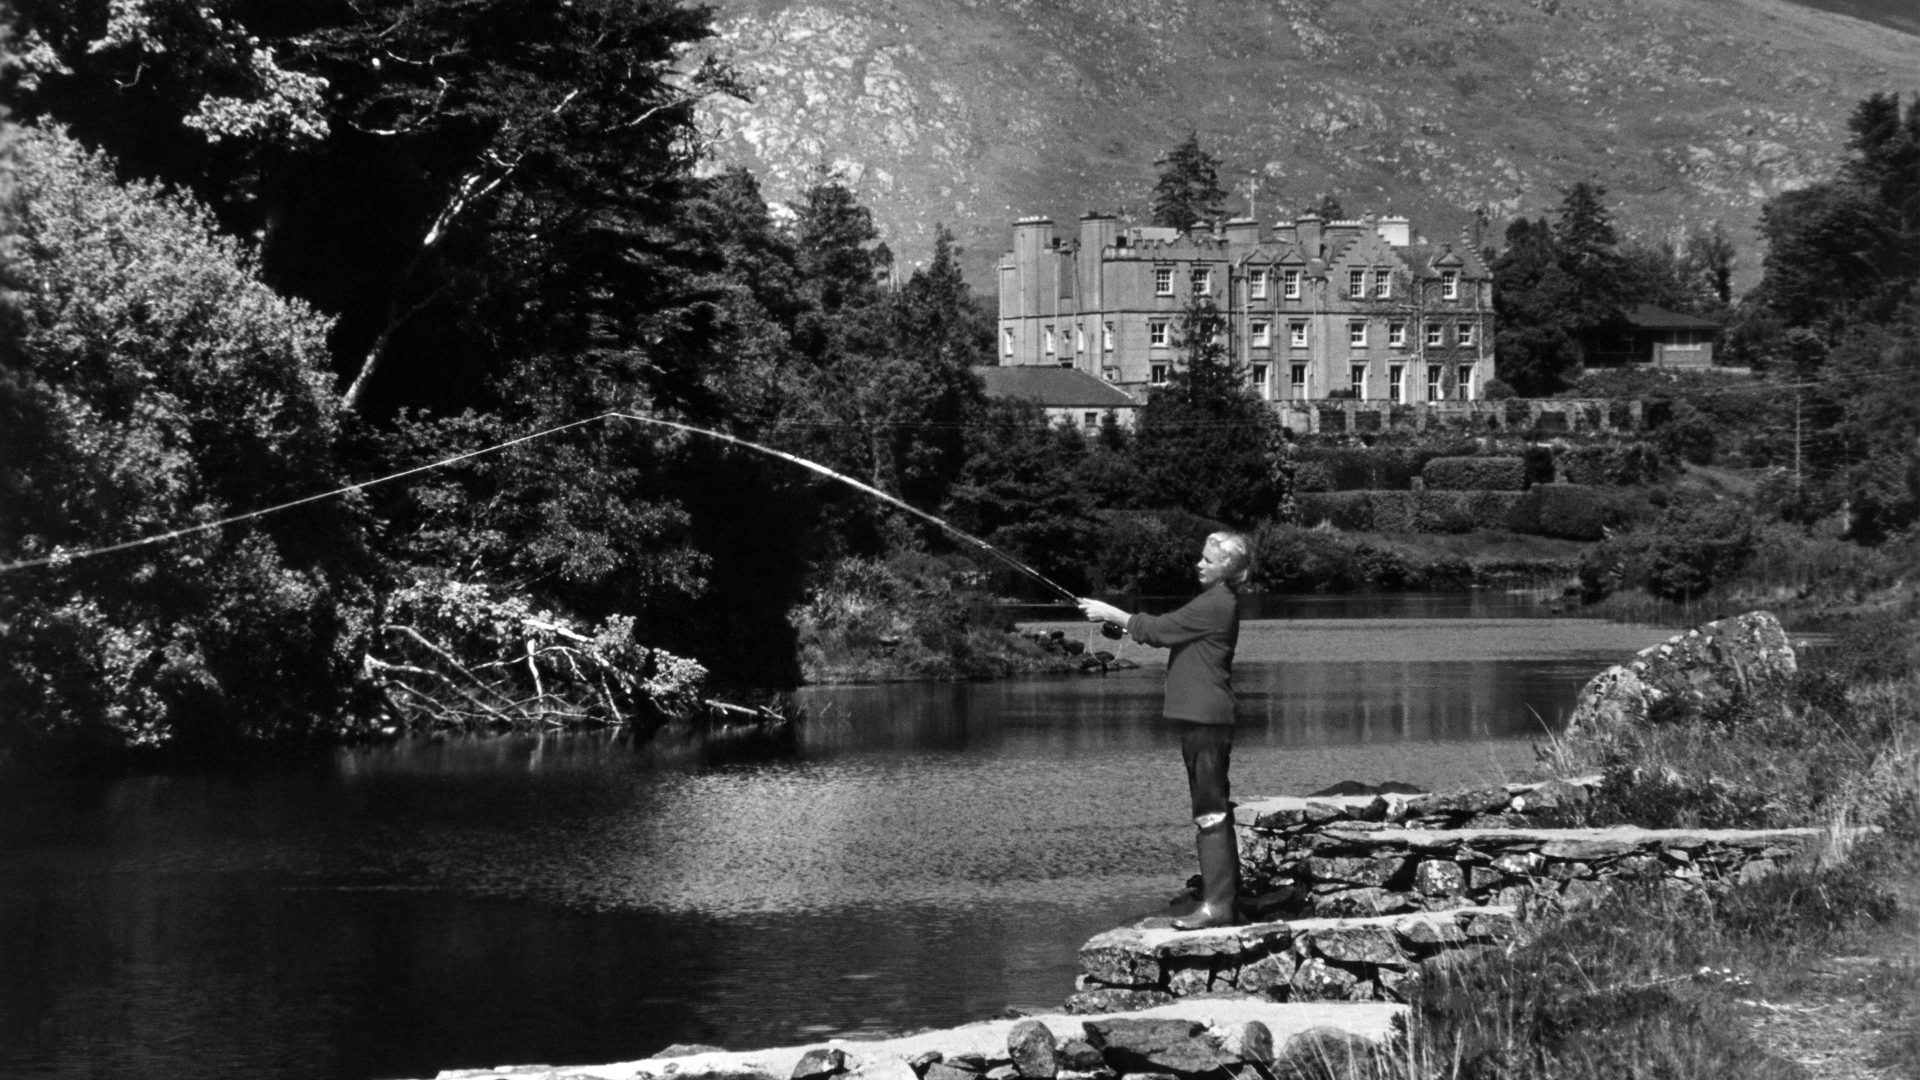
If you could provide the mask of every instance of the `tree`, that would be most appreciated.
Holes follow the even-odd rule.
[[[1552,227],[1544,218],[1534,222],[1521,217],[1510,225],[1505,234],[1505,248],[1492,263],[1495,308],[1498,321],[1496,347],[1502,380],[1523,396],[1546,396],[1563,385],[1567,373],[1578,363],[1578,352],[1573,338],[1574,322],[1569,316],[1574,283],[1561,267],[1558,246]]]
[[[1190,132],[1186,140],[1154,163],[1161,169],[1150,201],[1154,225],[1189,230],[1200,224],[1209,224],[1224,217],[1224,206],[1227,194],[1220,186],[1218,178],[1219,160],[1201,148],[1196,132]]]
[[[1092,495],[1078,482],[1077,467],[1086,455],[1085,439],[1075,428],[1053,425],[1039,407],[1030,403],[1001,401],[988,404],[977,421],[968,428],[968,459],[943,512],[959,527],[1012,554],[1051,579],[1075,589],[1085,588],[1087,556],[1096,548],[1100,528]]]
[[[364,515],[348,496],[108,555],[64,561],[59,555],[137,540],[336,488],[339,417],[328,383],[324,317],[267,289],[242,245],[219,235],[205,207],[149,184],[116,185],[112,165],[58,132],[25,129],[4,162],[15,183],[2,208],[7,289],[0,352],[0,561],[52,559],[48,564],[0,574],[0,742],[15,750],[67,753],[172,745],[210,748],[245,741],[341,733],[365,718],[357,666],[375,567],[367,553]]]
[[[1275,465],[1280,436],[1277,417],[1247,387],[1245,373],[1232,359],[1225,340],[1226,320],[1210,298],[1198,297],[1185,309],[1178,330],[1182,360],[1165,387],[1155,390],[1140,413],[1133,454],[1151,495],[1202,516],[1244,527],[1272,514],[1280,495]]]

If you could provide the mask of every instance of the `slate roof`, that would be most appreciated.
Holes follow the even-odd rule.
[[[1621,320],[1638,329],[1709,330],[1717,331],[1722,328],[1720,324],[1712,320],[1675,312],[1654,305],[1642,304],[1621,312]]]
[[[1031,400],[1044,407],[1073,408],[1121,409],[1138,407],[1140,402],[1122,390],[1077,368],[1030,366],[978,366],[972,369],[982,380],[984,392],[988,398]]]

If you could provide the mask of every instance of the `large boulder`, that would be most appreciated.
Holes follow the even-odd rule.
[[[1588,682],[1578,697],[1566,733],[1571,737],[1604,738],[1608,732],[1647,723],[1655,706],[1667,700],[1697,708],[1739,695],[1763,692],[1784,686],[1797,671],[1796,656],[1777,618],[1764,610],[1702,625],[1642,651],[1625,664],[1607,669]]]

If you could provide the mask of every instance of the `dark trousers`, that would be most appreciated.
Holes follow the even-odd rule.
[[[1233,730],[1231,725],[1221,725],[1180,722],[1182,752],[1188,778],[1192,813],[1197,826],[1213,815],[1230,814],[1231,808],[1228,773],[1231,755]]]

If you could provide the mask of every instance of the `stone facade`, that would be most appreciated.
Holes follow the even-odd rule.
[[[1318,400],[1335,393],[1389,403],[1474,401],[1495,373],[1491,275],[1467,236],[1440,245],[1413,241],[1407,219],[1392,217],[1326,222],[1310,214],[1268,231],[1257,221],[1237,218],[1209,231],[1127,226],[1111,216],[1089,213],[1071,238],[1057,236],[1050,218],[1024,218],[1014,224],[1014,246],[999,263],[999,364],[1073,367],[1138,392],[1165,380],[1180,360],[1179,327],[1183,310],[1198,296],[1210,297],[1226,317],[1229,348],[1263,397],[1278,401]]]

